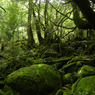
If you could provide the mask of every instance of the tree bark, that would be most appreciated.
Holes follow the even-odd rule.
[[[93,29],[93,25],[90,24],[87,20],[83,20],[81,16],[80,15],[80,11],[76,4],[73,2],[71,3],[74,10],[73,13],[73,19],[76,26],[80,29]]]
[[[29,4],[28,13],[28,24],[27,29],[28,41],[28,48],[31,48],[34,44],[35,42],[33,37],[33,33],[31,25],[31,19],[32,7],[32,2],[33,1],[29,0]]]
[[[90,2],[87,0],[73,0],[77,5],[81,11],[84,16],[87,20],[93,27],[94,30],[95,28],[95,13],[91,7],[90,6]]]
[[[34,9],[33,10],[33,16],[35,20],[36,29],[38,38],[40,45],[43,41],[43,37],[42,39],[40,28],[40,23],[39,25],[40,21],[38,20],[37,19]],[[38,15],[39,17],[39,12]]]
[[[48,26],[47,14],[48,4],[48,0],[44,0],[46,1],[45,4],[44,16],[45,18],[45,32],[44,37],[45,41],[46,41],[48,37],[48,31],[49,33],[48,29],[47,25]]]

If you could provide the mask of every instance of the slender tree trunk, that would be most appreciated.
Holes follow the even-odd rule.
[[[39,22],[40,18],[38,21],[34,10],[33,8],[33,16],[35,20],[36,29],[38,38],[40,45],[43,41],[43,39],[41,35],[40,26],[40,20]],[[38,11],[38,17],[40,15]]]
[[[48,26],[47,28],[48,24],[47,14],[48,4],[48,0],[45,0],[45,9],[44,13],[45,19],[45,32],[44,36],[45,42],[48,38],[48,34],[49,30],[48,32]]]
[[[31,19],[32,7],[32,2],[33,1],[29,0],[29,4],[28,13],[28,24],[27,29],[28,41],[28,48],[30,49],[35,43],[33,36],[33,33],[31,25]]]

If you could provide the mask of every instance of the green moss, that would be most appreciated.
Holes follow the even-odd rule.
[[[72,92],[73,91],[68,90],[64,90],[60,89],[60,91],[59,89],[55,95],[73,95]]]
[[[37,65],[33,65],[30,67],[25,67],[18,70],[14,72],[9,75],[8,76],[5,81],[7,84],[8,85],[19,92],[24,94],[25,95],[29,95],[27,94],[31,95],[31,94],[35,95],[39,95],[43,93],[45,93],[45,94],[50,92],[54,90],[56,90],[62,86],[61,83],[61,79],[60,75],[57,71],[56,72],[54,68],[48,65],[44,64],[37,64],[39,65],[35,64]]]
[[[85,65],[78,71],[78,75],[81,76],[86,76],[95,74],[95,67],[87,65]]]
[[[88,76],[90,77],[85,77],[83,78],[78,82],[76,86],[73,86],[76,88],[76,92],[75,90],[74,95],[81,95],[79,94],[84,95],[90,95],[95,93],[95,76]],[[75,84],[76,84],[76,83],[75,82]]]
[[[69,73],[65,74],[62,78],[63,85],[64,84],[74,83],[72,82],[74,81],[71,73]]]

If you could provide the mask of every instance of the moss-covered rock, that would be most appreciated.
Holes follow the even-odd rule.
[[[60,89],[60,91],[59,89],[55,95],[72,95],[72,91],[68,90],[64,90]]]
[[[37,65],[33,65],[29,67],[25,67],[18,70],[14,72],[9,75],[8,76],[5,80],[6,84],[15,90],[19,92],[23,95],[47,95],[54,90],[55,90],[59,89],[62,85],[61,82],[61,78],[59,73],[52,67],[48,65],[44,64],[37,64],[39,65],[35,64]]]
[[[87,76],[95,74],[95,67],[87,65],[82,66],[81,68],[78,72],[78,76]]]
[[[90,76],[82,78],[81,80],[76,82],[76,83],[72,85],[73,89],[72,89],[74,92],[74,94],[72,95],[95,95],[95,74],[94,76]],[[75,88],[75,91],[74,90]]]
[[[62,79],[62,83],[65,85],[66,84],[73,83],[74,81],[71,73],[66,73],[68,74],[63,75]]]

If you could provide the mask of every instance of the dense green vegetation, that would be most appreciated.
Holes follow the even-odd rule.
[[[0,0],[0,95],[95,95],[95,39],[95,0],[5,0]]]

